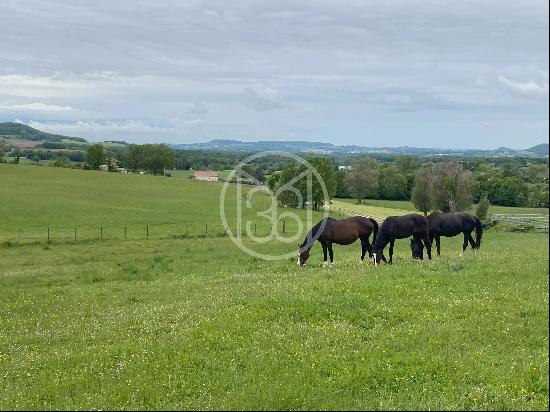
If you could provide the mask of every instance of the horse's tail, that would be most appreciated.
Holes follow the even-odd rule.
[[[372,223],[374,227],[373,235],[373,239],[372,243],[374,246],[374,244],[376,240],[377,235],[379,228],[379,226],[376,220],[372,218],[369,218],[369,219]]]
[[[480,220],[476,217],[474,217],[475,221],[475,228],[476,234],[475,245],[475,249],[479,249],[480,248],[481,240],[483,232],[482,226]]]

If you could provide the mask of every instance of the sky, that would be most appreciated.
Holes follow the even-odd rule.
[[[526,148],[548,140],[549,78],[549,13],[547,0],[436,1],[432,0],[332,1],[290,0],[256,1],[222,0],[186,1],[124,0],[60,1],[0,0],[0,121],[17,121],[45,131],[86,138],[92,141],[120,139],[130,142],[196,143],[220,138],[245,140],[303,140],[366,146],[405,146],[463,148]]]

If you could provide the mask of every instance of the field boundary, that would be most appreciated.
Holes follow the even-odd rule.
[[[509,224],[524,226],[532,226],[536,232],[539,232],[547,234],[549,233],[549,216],[542,214],[490,214],[490,220],[493,222],[501,222]]]

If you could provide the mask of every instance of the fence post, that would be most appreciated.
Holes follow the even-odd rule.
[[[257,227],[255,222],[254,227],[254,233],[256,236],[257,232]]]
[[[285,232],[285,226],[286,222],[283,218],[283,235]]]
[[[47,233],[47,238],[49,242],[50,239],[50,229],[48,226]]]
[[[103,234],[103,229],[104,228],[100,227],[100,239],[103,239],[102,232]]]
[[[149,228],[147,224],[146,229],[146,236],[148,240],[149,234]]]
[[[206,223],[205,228],[205,235],[207,235],[208,231],[208,226]]]

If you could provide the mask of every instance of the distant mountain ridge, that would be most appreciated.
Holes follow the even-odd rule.
[[[170,146],[177,149],[192,150],[211,150],[257,152],[264,151],[286,151],[298,153],[303,152],[326,154],[384,153],[393,154],[456,156],[489,157],[515,156],[532,157],[548,157],[549,149],[548,143],[540,144],[526,149],[520,150],[503,147],[485,150],[481,149],[459,149],[437,148],[421,148],[404,146],[400,147],[369,147],[354,145],[334,145],[329,143],[302,141],[266,141],[246,142],[235,140],[216,139],[204,143],[186,144],[171,144]]]
[[[59,142],[63,140],[71,140],[77,142],[87,142],[87,140],[83,138],[66,136],[44,132],[21,123],[9,122],[0,123],[0,137],[13,138],[21,138],[34,141],[53,142]]]
[[[400,147],[369,147],[354,145],[335,145],[330,143],[303,141],[262,141],[248,142],[231,139],[215,139],[204,143],[180,144],[169,144],[171,148],[186,150],[212,150],[242,152],[280,151],[298,153],[327,154],[340,155],[377,153],[418,155],[490,157],[518,156],[536,158],[544,158],[549,156],[549,143],[539,144],[523,150],[519,150],[503,147],[488,150],[472,149],[422,148],[404,146]],[[64,140],[83,143],[87,143],[86,139],[78,137],[72,137],[44,132],[21,123],[9,122],[0,123],[0,138],[17,138],[36,141],[49,142],[60,142]],[[121,140],[107,140],[103,143],[128,144]]]

